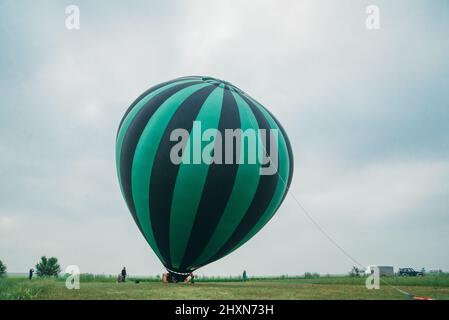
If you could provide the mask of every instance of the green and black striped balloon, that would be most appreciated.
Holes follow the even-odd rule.
[[[118,176],[121,190],[131,214],[144,237],[166,268],[174,273],[187,273],[227,255],[249,240],[271,219],[281,204],[289,188],[293,171],[293,159],[289,140],[282,126],[268,110],[245,93],[228,82],[208,77],[190,76],[175,79],[152,87],[135,100],[125,113],[118,129],[116,145],[116,159]],[[176,129],[184,129],[191,133],[194,121],[201,121],[202,129],[215,128],[225,137],[224,129],[266,129],[277,129],[279,133],[277,141],[278,163],[277,174],[260,175],[261,161],[254,163],[243,162],[200,164],[174,164],[170,158],[170,150],[177,142],[170,139],[171,132]],[[270,153],[270,143],[266,143],[266,153]],[[242,148],[248,147],[242,140]]]

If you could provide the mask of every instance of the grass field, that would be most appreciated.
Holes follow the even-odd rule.
[[[25,278],[0,278],[0,299],[160,299],[262,299],[410,299],[387,284],[381,283],[381,288],[377,290],[369,290],[364,287],[365,278],[338,277],[324,277],[308,279],[302,278],[271,278],[252,280],[247,282],[233,281],[200,281],[192,285],[188,284],[163,284],[152,279],[138,283],[131,281],[124,283],[116,283],[113,278],[101,277],[97,279],[93,278],[82,280],[80,290],[66,290],[64,279],[34,279],[30,281]],[[449,299],[449,275],[439,276],[415,277],[404,278],[394,277],[384,279],[389,283],[417,296],[429,296],[436,299]]]

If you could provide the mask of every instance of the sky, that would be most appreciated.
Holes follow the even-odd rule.
[[[240,274],[244,268],[251,275],[301,274],[308,272],[336,274],[348,272],[354,263],[325,236],[323,232],[361,264],[449,270],[449,85],[449,2],[444,0],[422,1],[342,0],[277,1],[273,0],[241,1],[230,0],[154,1],[17,1],[0,0],[0,258],[11,272],[26,272],[42,255],[58,257],[62,267],[79,265],[81,272],[117,274],[125,264],[130,275],[157,275],[165,270],[136,227],[120,193],[115,166],[115,140],[117,127],[125,111],[136,97],[155,84],[186,75],[205,75],[227,80],[242,89],[270,109],[286,129],[294,152],[295,170],[290,193],[272,220],[251,240],[232,254],[199,270],[198,274],[215,275]],[[74,4],[80,8],[80,30],[67,30],[65,23],[67,6]],[[367,5],[379,6],[380,30],[366,28]],[[307,210],[315,225],[295,200]]]

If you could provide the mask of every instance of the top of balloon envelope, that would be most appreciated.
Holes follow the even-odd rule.
[[[206,82],[214,84],[218,84],[225,88],[233,91],[238,92],[242,94],[246,94],[244,91],[235,86],[231,83],[227,81],[212,77],[208,76],[204,76],[200,78]]]

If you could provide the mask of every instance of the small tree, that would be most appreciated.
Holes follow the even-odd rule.
[[[313,274],[310,272],[305,272],[304,274],[304,278],[307,279],[312,279],[313,278]]]
[[[0,277],[2,277],[6,275],[7,268],[5,264],[3,264],[3,263],[0,259]]]
[[[359,277],[361,273],[361,270],[355,266],[354,265],[352,269],[349,273],[350,276],[353,277]]]
[[[42,256],[40,261],[36,264],[36,273],[39,277],[43,277],[58,276],[58,275],[61,271],[60,266],[58,263],[58,259],[54,257],[50,257],[48,260],[46,256]]]

